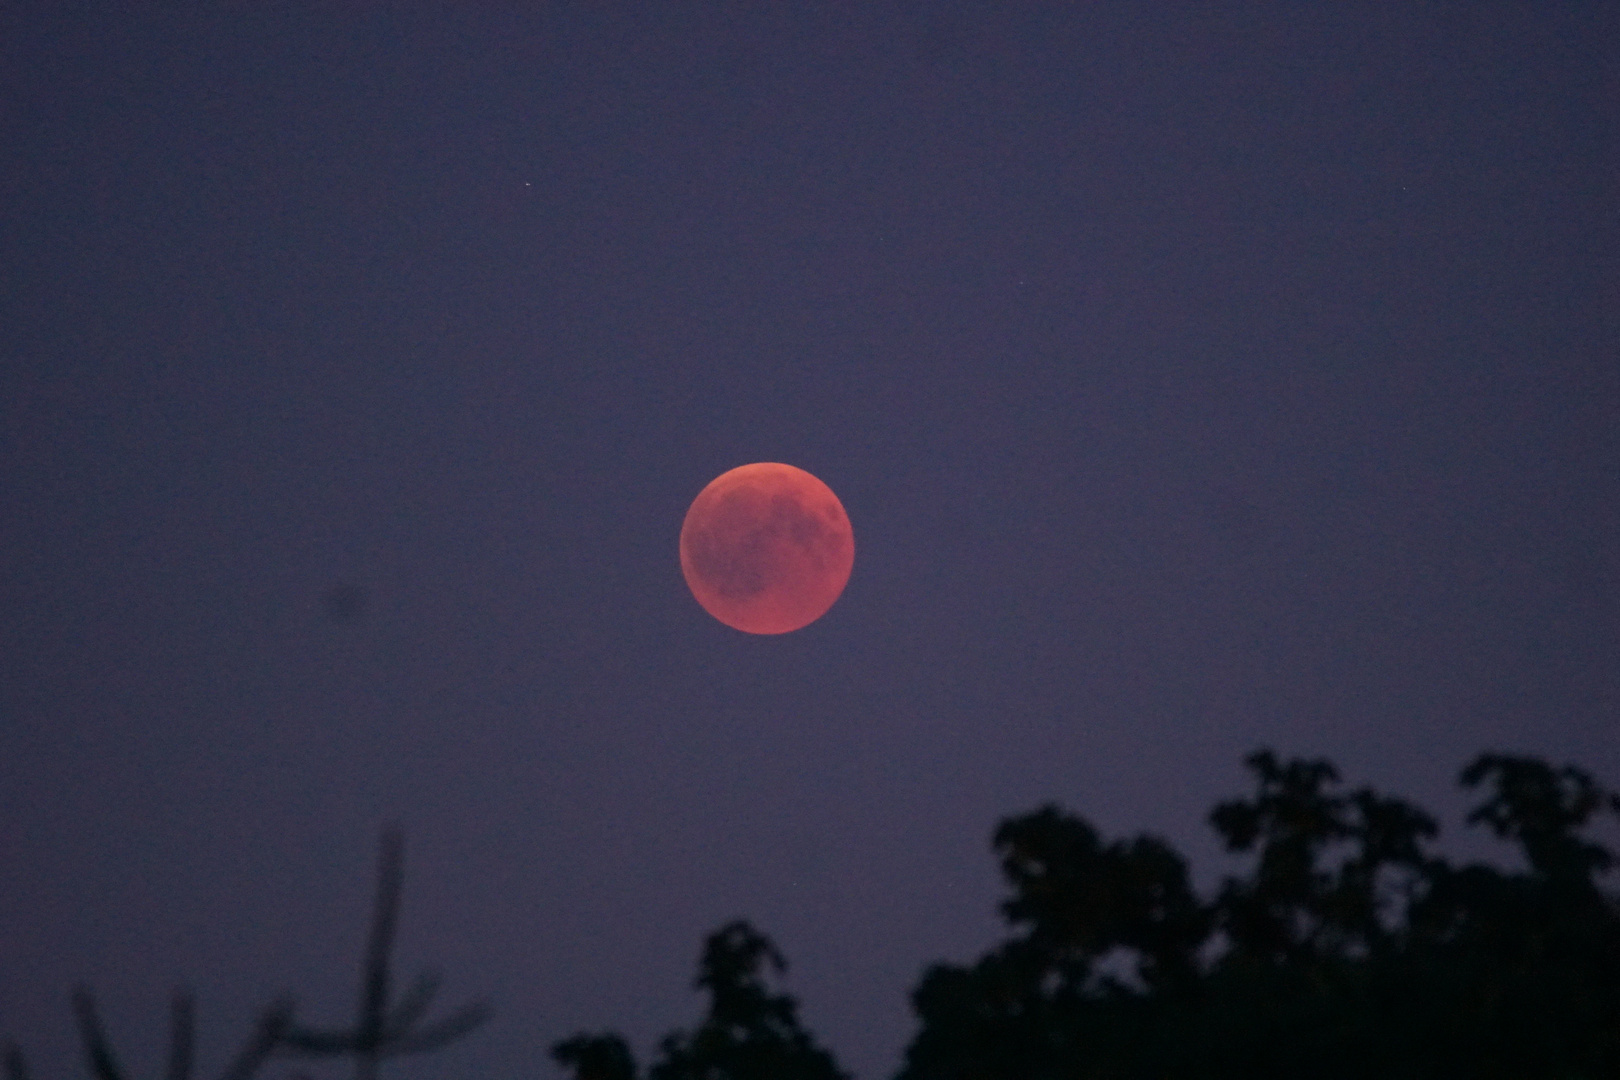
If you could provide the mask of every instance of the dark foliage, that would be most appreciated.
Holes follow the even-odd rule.
[[[799,1024],[795,999],[772,990],[768,977],[784,973],[787,963],[769,940],[744,921],[727,924],[706,939],[695,986],[709,995],[709,1011],[701,1023],[690,1032],[673,1032],[660,1042],[660,1057],[647,1071],[647,1080],[847,1080],[830,1054],[816,1046],[811,1036]],[[579,1034],[553,1047],[552,1058],[572,1071],[576,1080],[635,1080],[636,1066],[625,1042],[617,1036]]]
[[[551,1054],[555,1061],[573,1070],[577,1080],[634,1080],[636,1069],[632,1053],[623,1039],[615,1035],[597,1035],[579,1034],[554,1046]]]
[[[1620,1076],[1620,903],[1598,880],[1615,858],[1586,833],[1600,813],[1620,813],[1620,799],[1579,769],[1499,754],[1481,755],[1459,778],[1484,798],[1467,819],[1520,848],[1527,869],[1516,873],[1485,865],[1454,866],[1428,850],[1438,826],[1423,810],[1367,788],[1345,789],[1328,761],[1280,759],[1264,750],[1245,759],[1255,783],[1252,797],[1220,803],[1209,820],[1229,850],[1253,860],[1205,902],[1193,892],[1182,857],[1154,836],[1107,842],[1085,821],[1050,805],[1000,824],[992,843],[1012,895],[1001,906],[1012,936],[971,965],[930,967],[912,996],[919,1027],[898,1080],[1171,1080],[1388,1078],[1393,1080],[1599,1080]],[[798,1025],[793,1000],[769,990],[764,976],[785,966],[770,942],[743,922],[713,934],[705,946],[697,985],[711,996],[710,1014],[694,1031],[667,1036],[646,1080],[835,1080],[838,1068]],[[555,1046],[553,1056],[580,1080],[637,1080],[637,1068],[622,1038],[581,1035]]]
[[[1437,827],[1423,811],[1365,788],[1345,792],[1332,765],[1257,753],[1246,761],[1257,782],[1254,797],[1220,804],[1210,820],[1230,850],[1254,856],[1249,875],[1229,879],[1208,904],[1192,895],[1181,859],[1152,836],[1104,844],[1087,823],[1049,806],[1001,825],[994,844],[1013,895],[1002,907],[1015,935],[968,968],[941,964],[927,971],[912,1000],[920,1022],[899,1080],[1045,1080],[1049,1078],[1401,1077],[1545,1080],[1620,1077],[1620,900],[1603,892],[1597,879],[1613,856],[1582,833],[1598,813],[1620,811],[1620,801],[1577,768],[1554,769],[1537,760],[1485,754],[1462,772],[1462,784],[1487,796],[1469,818],[1519,846],[1530,869],[1518,874],[1480,865],[1454,867],[1425,850]]]

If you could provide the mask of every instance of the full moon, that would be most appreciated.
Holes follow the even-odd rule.
[[[809,472],[782,463],[754,463],[735,468],[714,479],[699,493],[688,510],[680,533],[679,554],[685,580],[700,605],[719,621],[739,630],[755,634],[780,634],[799,629],[821,617],[841,595],[853,568],[853,531],[841,502],[828,486]]]

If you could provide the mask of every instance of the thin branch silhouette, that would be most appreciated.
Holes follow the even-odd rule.
[[[439,977],[426,972],[391,1008],[389,962],[397,926],[403,867],[403,837],[397,827],[390,827],[382,833],[373,917],[362,974],[356,1021],[352,1028],[323,1030],[295,1025],[280,1035],[281,1045],[294,1054],[319,1057],[353,1055],[356,1061],[356,1080],[374,1080],[382,1058],[432,1051],[463,1037],[488,1019],[491,1011],[485,1002],[473,1002],[434,1024],[418,1026],[438,990]]]
[[[5,1045],[4,1062],[6,1080],[29,1080],[29,1073],[25,1057],[20,1047],[16,1043],[8,1041]]]
[[[220,1076],[220,1080],[249,1080],[273,1053],[292,1022],[294,1003],[290,997],[283,996],[273,1001],[262,1011],[253,1031]],[[89,1066],[97,1080],[124,1080],[126,1075],[120,1067],[102,1025],[92,992],[84,985],[73,990],[72,1003]],[[170,1047],[167,1080],[190,1080],[194,1062],[195,1028],[194,996],[184,989],[175,991],[171,1003]],[[8,1057],[8,1080],[26,1080],[26,1068],[19,1051],[15,1065]]]
[[[219,1080],[250,1080],[271,1057],[280,1054],[307,1057],[355,1057],[357,1080],[374,1080],[382,1058],[432,1051],[460,1039],[488,1019],[492,1010],[482,1001],[467,1005],[434,1024],[421,1024],[441,984],[438,975],[426,972],[390,1006],[390,957],[397,928],[402,877],[403,839],[398,827],[389,827],[382,834],[373,916],[363,965],[357,1019],[353,1029],[322,1030],[294,1025],[295,1000],[288,994],[275,999],[261,1011],[252,1032],[219,1075]],[[82,985],[75,987],[70,997],[86,1059],[94,1080],[127,1080],[105,1031],[91,988]],[[171,999],[166,1080],[193,1080],[195,1061],[195,997],[188,989],[175,989]],[[0,1075],[5,1080],[31,1080],[27,1060],[20,1046],[10,1041],[0,1043]],[[294,1074],[289,1080],[309,1080],[303,1074]]]
[[[189,1080],[194,1062],[195,1036],[195,996],[185,989],[176,989],[171,1000],[171,1031],[169,1064],[167,1080]]]

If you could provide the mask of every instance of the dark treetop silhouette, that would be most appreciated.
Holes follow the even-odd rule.
[[[1620,800],[1579,769],[1497,754],[1482,755],[1461,773],[1462,784],[1487,796],[1468,818],[1521,848],[1527,868],[1517,873],[1477,864],[1456,867],[1426,850],[1438,829],[1426,812],[1367,788],[1343,791],[1333,765],[1257,752],[1246,761],[1257,782],[1254,797],[1219,804],[1209,819],[1230,850],[1255,856],[1247,877],[1230,877],[1207,903],[1194,894],[1181,856],[1151,835],[1106,843],[1088,823],[1051,805],[1001,823],[993,842],[1012,895],[1001,908],[1014,934],[970,966],[936,965],[926,972],[912,999],[920,1024],[897,1080],[1056,1080],[1060,1078],[1592,1078],[1620,1077],[1620,901],[1602,891],[1596,877],[1612,865],[1612,854],[1583,834],[1598,813],[1620,813]],[[710,1014],[693,1034],[666,1037],[648,1080],[837,1077],[837,1066],[797,1025],[792,999],[765,991],[761,966],[783,966],[767,939],[738,922],[708,939],[698,985],[711,994]],[[582,1034],[555,1046],[553,1056],[580,1080],[635,1080],[635,1063],[622,1038]]]
[[[847,1080],[830,1054],[819,1048],[799,1024],[793,997],[770,990],[766,972],[783,973],[787,963],[770,941],[745,922],[737,920],[716,931],[705,941],[696,986],[710,995],[709,1013],[691,1033],[675,1032],[662,1039],[659,1059],[649,1070],[647,1080]],[[618,1036],[579,1034],[554,1046],[553,1059],[573,1069],[578,1080],[635,1080],[636,1066],[626,1043]]]
[[[1013,935],[970,966],[934,965],[912,995],[920,1025],[897,1080],[1055,1080],[1065,1078],[1369,1077],[1590,1080],[1620,1076],[1620,901],[1598,882],[1615,857],[1586,833],[1599,814],[1620,814],[1620,798],[1574,766],[1557,769],[1535,759],[1486,753],[1461,772],[1461,783],[1486,795],[1468,820],[1519,846],[1525,870],[1453,865],[1426,850],[1438,827],[1422,810],[1364,787],[1344,792],[1332,764],[1258,752],[1246,759],[1257,785],[1253,797],[1220,803],[1209,819],[1230,850],[1254,856],[1248,876],[1228,878],[1210,901],[1195,895],[1181,856],[1151,835],[1106,843],[1088,823],[1051,805],[1001,823],[993,844],[1013,895],[1001,906]],[[705,941],[696,984],[710,1000],[699,1026],[663,1038],[646,1080],[848,1080],[838,1064],[799,1023],[796,1001],[772,985],[787,963],[766,937],[742,920],[720,928]],[[273,1056],[353,1058],[357,1080],[374,1080],[382,1058],[435,1050],[467,1034],[489,1016],[481,1002],[424,1025],[439,979],[427,974],[392,1002],[389,967],[402,879],[402,837],[388,829],[382,839],[375,904],[354,1026],[323,1031],[298,1024],[290,996],[271,1001],[221,1079],[248,1080]],[[551,1056],[581,1080],[637,1080],[637,1063],[620,1036],[580,1034],[554,1045]],[[89,1067],[96,1080],[124,1080],[88,988],[72,995]],[[173,999],[167,1080],[191,1080],[194,998],[178,990]],[[17,1045],[4,1047],[6,1080],[29,1080],[28,1064]]]
[[[294,998],[285,995],[266,1005],[247,1041],[221,1074],[221,1080],[248,1080],[274,1055],[354,1058],[356,1080],[374,1080],[381,1058],[432,1051],[461,1038],[487,1019],[490,1011],[483,1002],[469,1004],[434,1025],[420,1024],[438,989],[439,977],[427,972],[398,1001],[390,1004],[390,957],[396,929],[403,870],[403,837],[392,827],[382,834],[373,916],[362,971],[357,1018],[352,1029],[319,1030],[296,1024]],[[119,1065],[100,1022],[93,995],[87,987],[77,987],[71,996],[90,1070],[98,1080],[124,1080],[126,1074]],[[176,990],[172,1000],[169,1061],[165,1080],[190,1080],[193,1071],[194,997],[188,990]],[[22,1050],[9,1042],[5,1048],[6,1080],[28,1080],[29,1072]]]

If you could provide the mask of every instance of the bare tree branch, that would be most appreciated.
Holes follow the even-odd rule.
[[[389,1056],[420,1053],[433,1050],[453,1042],[469,1033],[490,1018],[492,1011],[486,1004],[479,1002],[465,1007],[439,1023],[428,1028],[411,1034],[402,1033],[394,1039],[389,1050]]]
[[[12,1042],[7,1042],[5,1046],[4,1061],[6,1080],[29,1080],[29,1074],[26,1059],[20,1046]]]
[[[434,973],[427,973],[422,976],[391,1010],[384,1023],[384,1030],[397,1032],[408,1030],[422,1018],[436,994],[442,980]]]
[[[171,1030],[168,1080],[190,1080],[194,1057],[194,997],[188,990],[176,989],[171,1000]]]
[[[289,997],[282,997],[271,1003],[262,1013],[253,1033],[221,1076],[221,1080],[248,1080],[269,1057],[281,1042],[292,1021],[295,1002]]]
[[[357,1026],[357,1036],[362,1054],[374,1051],[383,1038],[389,984],[389,959],[397,926],[400,893],[402,884],[402,835],[395,825],[384,830],[381,840],[377,883],[372,924],[365,960]]]
[[[390,1008],[390,959],[397,930],[403,869],[403,838],[397,826],[391,826],[382,832],[373,915],[362,972],[356,1021],[353,1028],[324,1030],[292,1025],[280,1036],[280,1046],[294,1053],[312,1057],[354,1056],[357,1080],[374,1080],[381,1059],[437,1049],[464,1036],[490,1017],[491,1010],[482,1002],[469,1005],[434,1025],[415,1031],[440,987],[437,975],[425,974]]]
[[[122,1080],[122,1076],[100,1022],[92,993],[87,987],[79,986],[72,992],[72,1001],[82,1039],[91,1070],[99,1080]]]

